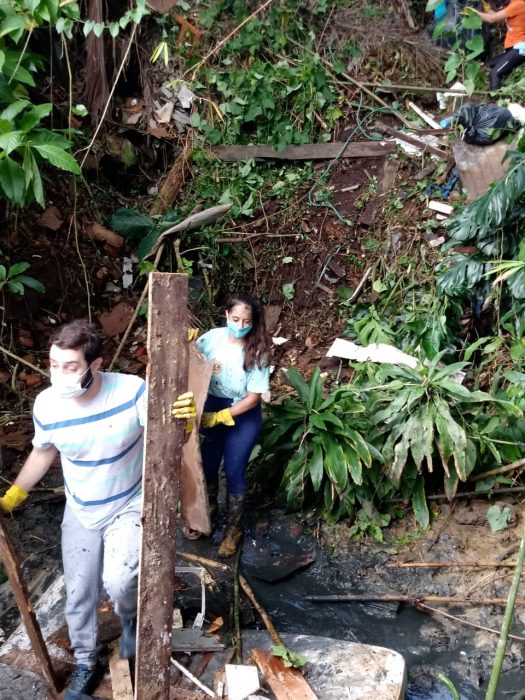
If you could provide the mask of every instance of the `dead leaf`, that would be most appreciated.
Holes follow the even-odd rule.
[[[124,240],[123,237],[113,231],[102,226],[96,223],[86,225],[85,230],[88,235],[93,238],[104,241],[110,245],[117,248],[122,246]]]
[[[215,632],[219,629],[224,625],[224,622],[223,617],[218,617],[214,620],[213,620],[208,629],[207,632],[211,634]]]
[[[27,387],[30,388],[38,386],[42,384],[43,378],[40,374],[36,373],[29,373],[24,370],[18,375],[20,380],[24,381]]]
[[[63,223],[63,218],[62,220],[61,214],[57,207],[51,206],[46,209],[40,217],[39,222],[41,225],[54,231],[56,231],[60,228]]]
[[[129,324],[134,312],[134,308],[125,302],[121,302],[114,307],[111,312],[107,312],[101,315],[99,319],[105,334],[110,337],[117,335],[125,331]]]

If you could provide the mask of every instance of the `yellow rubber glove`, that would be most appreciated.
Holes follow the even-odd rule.
[[[230,427],[235,425],[235,422],[232,416],[229,408],[226,408],[217,412],[207,412],[203,413],[200,426],[203,428],[210,428],[222,424]]]
[[[16,485],[12,485],[7,491],[4,496],[0,498],[0,508],[6,513],[10,513],[21,503],[28,497],[28,493],[22,488]]]
[[[197,415],[197,411],[194,396],[192,392],[188,392],[179,396],[172,406],[172,415],[176,418],[186,420],[186,433],[191,433],[194,426],[194,421]]]
[[[187,331],[187,341],[190,342],[194,341],[200,336],[200,332],[198,328],[188,328]]]

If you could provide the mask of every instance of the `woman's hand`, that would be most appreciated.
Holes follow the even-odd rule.
[[[203,413],[200,425],[201,428],[210,428],[222,424],[230,427],[235,425],[235,422],[228,407],[217,412],[207,412]]]

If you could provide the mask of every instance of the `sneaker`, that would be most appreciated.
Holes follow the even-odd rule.
[[[133,618],[121,619],[121,626],[120,653],[121,658],[128,659],[135,657],[136,653],[136,617],[131,617]]]
[[[88,668],[87,666],[80,664],[77,666],[64,696],[64,700],[80,700],[94,690],[103,676],[103,672],[101,667],[98,663],[92,668]]]

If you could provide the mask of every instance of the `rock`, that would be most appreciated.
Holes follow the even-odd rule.
[[[54,206],[50,206],[44,211],[39,220],[39,223],[43,226],[51,230],[56,231],[62,226],[63,222],[60,211]]]

